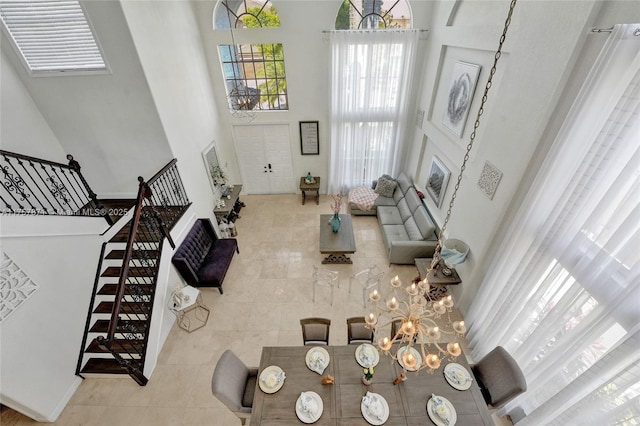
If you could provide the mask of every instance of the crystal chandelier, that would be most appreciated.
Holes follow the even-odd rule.
[[[448,295],[438,300],[434,300],[429,296],[430,285],[427,279],[415,281],[405,287],[396,275],[390,282],[388,290],[374,290],[368,295],[373,310],[365,318],[366,323],[379,335],[382,328],[394,323],[399,324],[395,333],[389,337],[379,337],[377,343],[380,350],[385,354],[399,361],[405,371],[417,371],[425,369],[432,373],[439,368],[443,358],[456,359],[462,352],[459,342],[451,341],[445,344],[441,343],[444,336],[448,336],[447,340],[453,340],[464,337],[466,327],[463,321],[451,321],[450,314],[454,304],[452,296]],[[451,324],[450,328],[441,328],[438,323]]]
[[[442,253],[444,231],[447,227],[464,172],[476,135],[492,83],[511,20],[512,14],[517,0],[511,0],[508,14],[484,91],[466,151],[448,207],[445,219],[439,233],[430,268],[423,280],[417,279],[405,288],[397,276],[392,279],[387,290],[374,290],[368,295],[373,309],[365,318],[366,323],[374,330],[376,336],[380,336],[381,328],[398,323],[397,331],[390,336],[378,337],[377,343],[379,351],[399,361],[403,368],[403,372],[396,380],[403,380],[405,371],[418,371],[427,369],[430,374],[439,368],[443,359],[455,360],[462,353],[460,345],[456,340],[464,337],[466,326],[464,321],[451,321],[450,315],[454,302],[451,294],[434,301],[429,293],[430,287],[428,279],[430,272],[438,275],[442,259],[451,255],[446,251]],[[469,247],[464,247],[461,253],[455,253],[460,259],[453,263],[459,263],[465,259]],[[467,246],[457,240],[448,240],[455,246]],[[442,343],[443,336],[447,337],[448,343]],[[445,327],[441,328],[438,323],[444,323]]]

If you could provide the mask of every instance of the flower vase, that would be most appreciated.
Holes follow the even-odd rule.
[[[341,224],[341,220],[338,213],[335,213],[331,219],[331,224],[333,233],[334,232],[338,232],[340,228]]]
[[[372,384],[372,377],[371,379],[367,379],[366,376],[363,375],[362,379],[362,383],[367,386]]]

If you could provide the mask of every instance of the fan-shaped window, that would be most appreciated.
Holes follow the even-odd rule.
[[[408,29],[412,27],[411,18],[411,10],[408,1],[404,0],[344,0],[339,10],[336,19],[335,26],[335,30],[361,29],[374,29],[397,28]]]
[[[214,29],[221,29],[230,28],[233,22],[233,28],[257,28],[280,27],[279,17],[275,8],[272,4],[270,0],[224,0],[217,3],[214,13]]]

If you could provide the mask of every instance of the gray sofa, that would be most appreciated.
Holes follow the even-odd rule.
[[[397,184],[392,197],[378,196],[373,208],[369,210],[362,210],[350,203],[351,215],[376,215],[383,234],[384,242],[388,252],[389,263],[398,264],[414,264],[414,258],[427,258],[433,255],[437,241],[437,235],[439,231],[426,207],[418,195],[412,181],[402,172],[396,180]]]

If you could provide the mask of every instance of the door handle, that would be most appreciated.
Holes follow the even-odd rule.
[[[263,173],[267,173],[268,172],[267,167],[268,166],[264,166],[264,170]]]
[[[272,172],[271,168],[271,164],[270,163],[268,164],[269,172]]]

